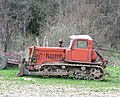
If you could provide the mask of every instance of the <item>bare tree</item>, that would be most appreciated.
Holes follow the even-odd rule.
[[[0,8],[1,10],[0,9],[1,13],[2,16],[0,17],[1,19],[0,18],[1,22],[1,25],[0,26],[4,29],[6,29],[0,33],[1,35],[2,40],[4,44],[3,43],[4,47],[4,52],[7,52],[8,44],[9,46],[11,35],[12,37],[13,31],[12,32],[13,28],[13,24],[14,25],[12,21],[12,13],[10,13],[9,2],[6,0],[2,0],[0,3]]]

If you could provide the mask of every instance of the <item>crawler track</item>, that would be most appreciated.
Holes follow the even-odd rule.
[[[31,75],[40,75],[44,77],[50,77],[50,76],[54,77],[58,76],[56,77],[60,76],[66,78],[72,76],[74,80],[75,79],[80,80],[80,79],[89,80],[100,80],[104,79],[104,75],[105,75],[104,69],[100,66],[99,67],[99,63],[98,65],[80,64],[72,64],[61,62],[57,62],[55,63],[50,63],[42,64],[39,68],[39,70],[29,70],[25,68],[24,69],[24,74]]]

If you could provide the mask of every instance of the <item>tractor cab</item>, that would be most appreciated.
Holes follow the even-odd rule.
[[[71,36],[70,37],[70,44],[68,48],[66,50],[66,60],[73,61],[89,62],[91,62],[93,59],[92,60],[93,56],[95,61],[96,57],[97,57],[95,51],[93,54],[92,51],[93,53],[92,44],[92,38],[88,35],[73,35]]]

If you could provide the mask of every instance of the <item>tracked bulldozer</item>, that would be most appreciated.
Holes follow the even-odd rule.
[[[63,47],[62,44],[62,39],[59,40],[60,44],[60,47],[49,47],[33,46],[29,47],[29,61],[27,62],[24,61],[17,76],[30,75],[39,75],[44,77],[48,77],[52,76],[53,77],[57,77],[59,76],[67,78],[68,77],[72,77],[75,79],[95,80],[100,80],[104,79],[105,75],[105,68],[108,61],[103,58],[93,47],[93,42],[92,38],[88,35],[74,35],[70,36],[70,43],[68,47]]]

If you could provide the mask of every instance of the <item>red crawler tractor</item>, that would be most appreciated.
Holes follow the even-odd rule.
[[[24,62],[22,63],[26,63],[21,66],[19,73],[17,74],[18,76],[29,75],[40,75],[44,77],[54,76],[58,76],[67,77],[71,76],[75,79],[79,79],[94,80],[101,80],[104,78],[105,74],[105,69],[107,62],[107,60],[103,59],[101,55],[93,49],[93,42],[91,37],[87,35],[73,35],[71,36],[70,37],[70,43],[69,47],[45,47],[33,46],[29,48],[29,62]],[[60,46],[62,46],[62,40],[60,40]]]

